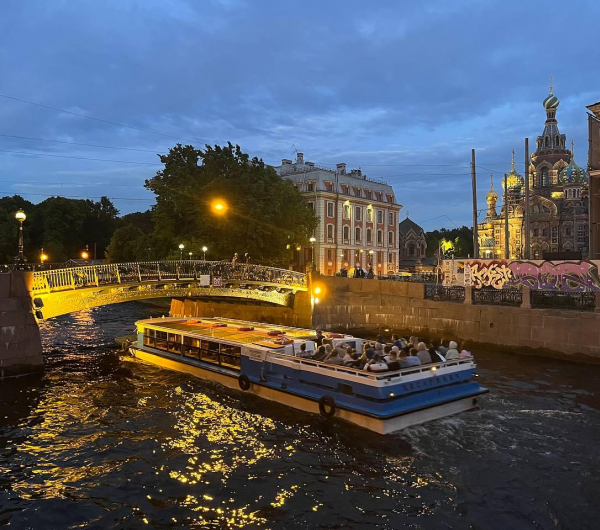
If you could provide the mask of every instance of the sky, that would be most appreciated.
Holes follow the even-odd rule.
[[[560,103],[557,113],[560,131],[575,142],[576,161],[584,167],[587,160],[586,106],[600,100],[600,79],[596,41],[600,4],[597,0],[546,1],[466,0],[326,1],[210,0],[3,0],[0,21],[0,196],[18,194],[36,203],[50,196],[93,198],[108,195],[123,214],[148,209],[154,198],[142,185],[160,169],[158,155],[179,142],[194,145],[236,143],[246,152],[274,165],[301,150],[305,159],[329,168],[342,161],[392,185],[404,213],[428,230],[472,224],[470,165],[472,147],[476,150],[478,205],[483,215],[492,170],[499,190],[501,176],[510,169],[511,151],[516,150],[517,168],[522,174],[525,136],[533,147],[546,121],[542,102],[549,92],[549,75]]]

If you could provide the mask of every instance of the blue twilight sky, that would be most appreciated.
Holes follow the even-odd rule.
[[[477,150],[479,207],[484,209],[491,168],[500,177],[509,167],[513,147],[522,170],[524,137],[533,145],[546,117],[541,102],[547,96],[549,74],[554,76],[554,92],[561,100],[557,115],[561,132],[575,140],[577,162],[585,166],[587,154],[586,105],[600,100],[597,39],[600,4],[597,0],[546,1],[466,0],[328,1],[202,0],[3,0],[0,13],[0,195],[19,193],[36,203],[51,195],[91,197],[109,195],[123,214],[148,208],[154,197],[141,186],[159,167],[156,152],[164,152],[175,143],[239,143],[244,150],[273,164],[294,156],[292,144],[309,160],[326,166],[341,162],[393,184],[398,200],[426,230],[472,223],[469,170],[471,147]],[[107,121],[82,118],[77,113]]]

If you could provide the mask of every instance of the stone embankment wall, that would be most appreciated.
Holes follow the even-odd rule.
[[[364,330],[375,332],[387,329],[405,334],[423,334],[427,336],[487,343],[520,349],[542,349],[550,354],[555,353],[573,355],[582,354],[600,362],[600,313],[562,310],[476,305],[461,303],[440,302],[424,299],[425,289],[424,284],[320,276],[313,278],[313,283],[321,285],[325,292],[319,304],[315,306],[313,314],[313,325],[332,330]]]
[[[242,301],[235,299],[208,300],[198,299],[172,299],[170,312],[172,316],[217,317],[235,318],[257,322],[274,323],[282,325],[308,328],[312,327],[310,300],[310,295],[305,292],[300,292],[295,295],[294,307],[287,307]]]
[[[40,335],[38,326],[32,311],[32,305],[29,290],[33,277],[30,272],[13,272],[0,274],[0,378],[31,373],[43,370],[43,361]]]

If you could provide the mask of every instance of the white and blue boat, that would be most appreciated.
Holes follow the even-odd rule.
[[[384,372],[368,372],[360,369],[330,364],[299,356],[300,346],[304,343],[309,354],[315,350],[316,331],[222,318],[179,318],[171,317],[136,321],[137,341],[129,347],[132,355],[142,360],[209,380],[308,412],[341,419],[382,434],[388,434],[413,425],[478,408],[477,397],[488,391],[476,382],[474,359],[463,359]],[[363,340],[349,335],[324,334],[333,346],[342,343],[362,351]]]

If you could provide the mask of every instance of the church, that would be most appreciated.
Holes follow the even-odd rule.
[[[544,259],[544,254],[559,252],[579,252],[586,258],[589,249],[588,236],[589,213],[588,208],[588,174],[575,162],[573,141],[570,150],[566,148],[566,136],[559,131],[556,116],[559,100],[554,94],[551,84],[549,94],[542,102],[546,113],[546,121],[542,135],[537,137],[535,152],[531,154],[528,172],[529,183],[530,241],[531,259]],[[504,204],[498,214],[497,208],[498,194],[495,190],[492,176],[490,189],[486,195],[487,211],[485,218],[478,224],[480,258],[504,258],[507,244],[510,258],[521,259],[525,257],[525,228],[524,219],[525,199],[524,178],[515,170],[515,155],[513,149],[511,169],[502,182]],[[508,214],[509,236],[505,238],[505,218]]]

